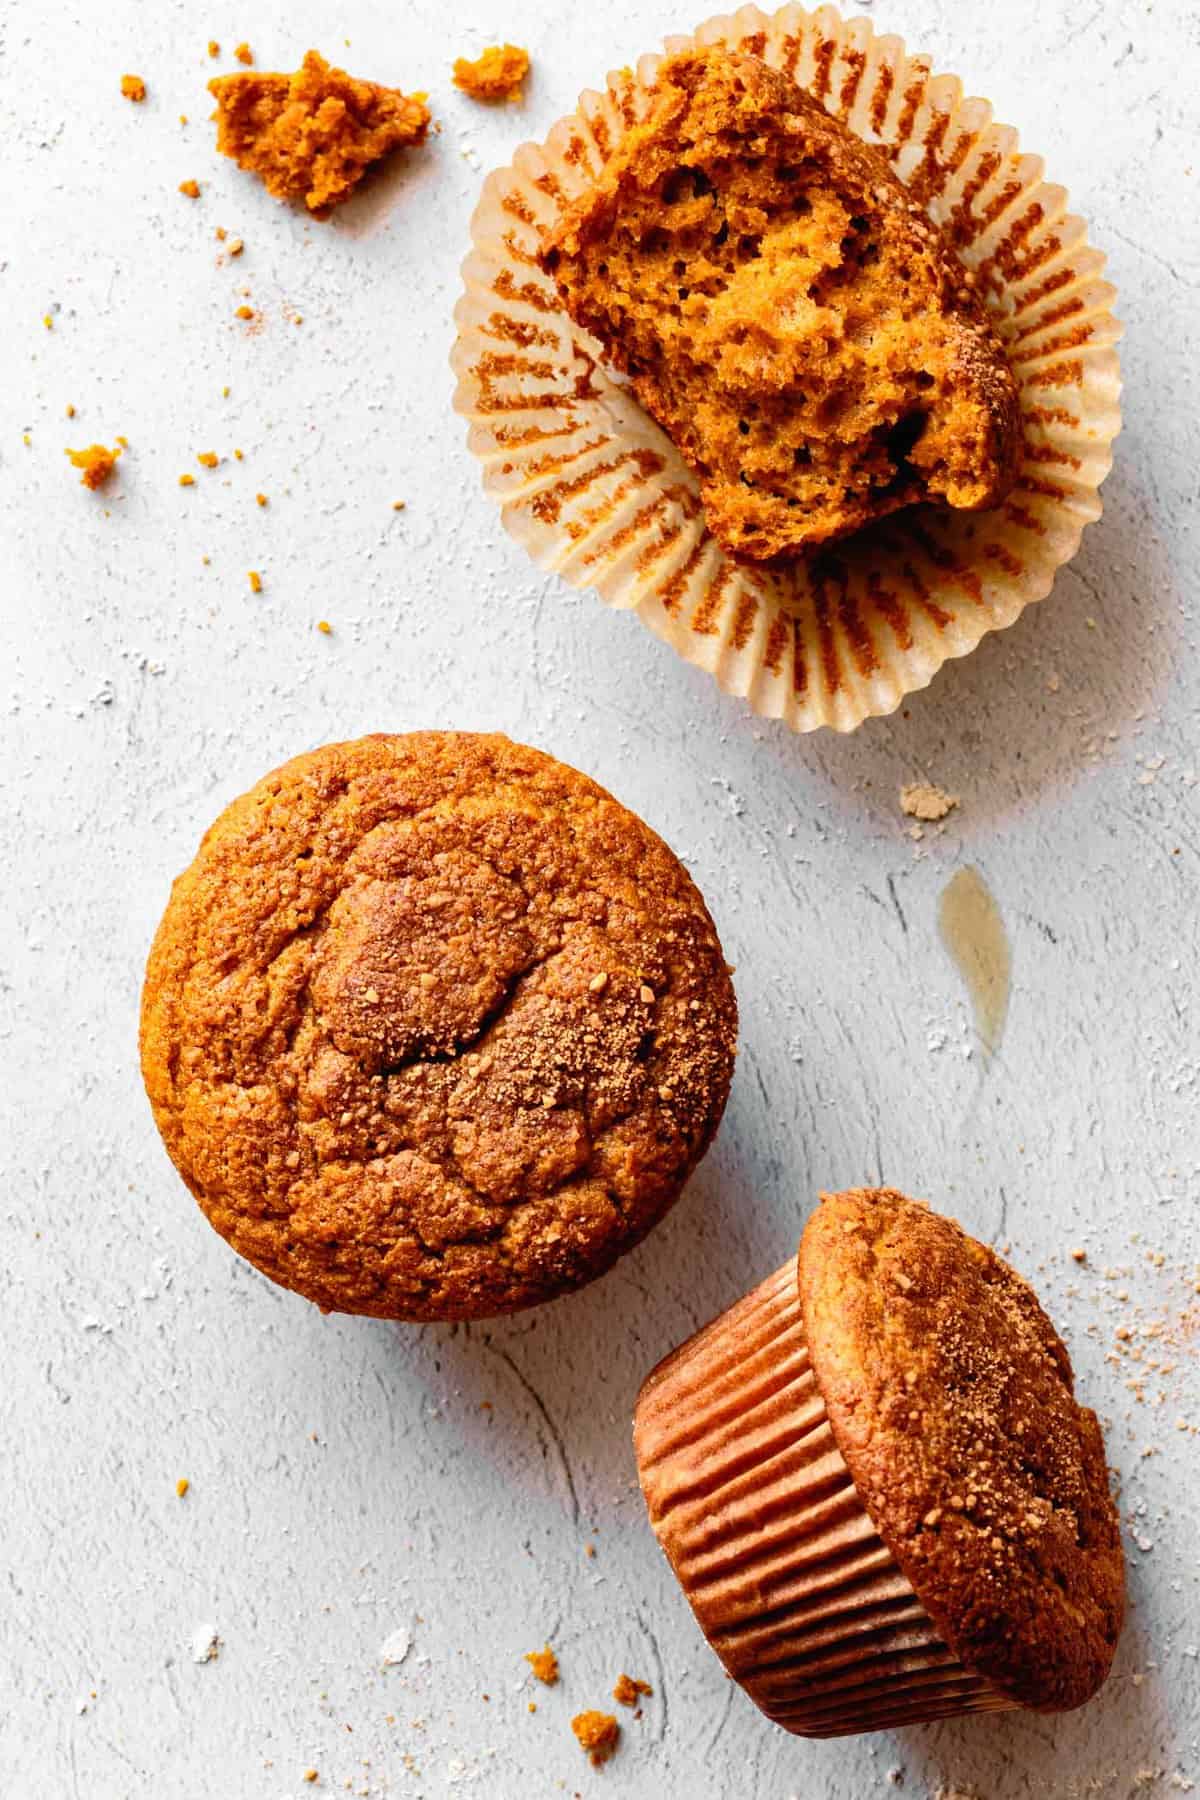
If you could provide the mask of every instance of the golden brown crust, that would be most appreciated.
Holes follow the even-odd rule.
[[[217,101],[218,150],[258,177],[277,199],[303,200],[311,212],[324,213],[349,197],[368,167],[398,147],[424,142],[431,116],[422,98],[353,78],[310,50],[294,75],[256,71],[214,78],[207,85]]]
[[[736,1003],[715,930],[699,893],[673,854],[649,828],[578,771],[498,736],[430,732],[329,746],[291,761],[226,809],[175,886],[149,958],[142,1008],[142,1071],[167,1150],[216,1229],[263,1272],[330,1309],[416,1319],[483,1317],[547,1300],[600,1274],[666,1212],[710,1140],[727,1099],[736,1037]]]
[[[567,209],[543,248],[543,265],[555,275],[570,316],[598,338],[697,474],[710,529],[731,555],[768,561],[842,535],[917,499],[972,509],[998,504],[1015,478],[1020,431],[1016,385],[997,338],[953,251],[877,149],[864,144],[792,81],[753,57],[712,48],[682,52],[660,65],[650,116],[627,133],[594,185]]]
[[[947,1219],[891,1190],[853,1190],[825,1197],[805,1229],[799,1256],[799,1288],[809,1347],[834,1434],[867,1512],[921,1601],[959,1658],[1025,1706],[1057,1711],[1083,1704],[1106,1678],[1123,1621],[1124,1573],[1117,1515],[1109,1494],[1102,1436],[1095,1415],[1074,1400],[1069,1355],[1028,1285],[995,1254]]]

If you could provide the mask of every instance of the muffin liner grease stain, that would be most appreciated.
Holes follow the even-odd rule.
[[[833,1434],[807,1350],[794,1259],[660,1364],[642,1389],[634,1422],[639,1473],[651,1519],[708,1642],[767,1717],[796,1734],[815,1737],[847,1735],[971,1712],[1009,1710],[1014,1703],[983,1677],[966,1668],[940,1635],[865,1510]]]
[[[825,724],[843,732],[895,708],[941,668],[1045,595],[1101,508],[1099,494],[1120,422],[1115,289],[1101,278],[1104,259],[1037,158],[1020,152],[1014,130],[993,122],[990,106],[861,19],[790,5],[771,15],[749,6],[667,42],[666,51],[719,43],[757,55],[798,82],[865,141],[884,147],[897,173],[947,233],[985,301],[1020,385],[1025,448],[1017,484],[1003,507],[980,515],[911,508],[853,537],[781,568],[749,568],[728,558],[707,529],[695,479],[667,437],[602,362],[599,346],[571,322],[536,253],[564,206],[595,179],[624,130],[649,111],[659,56],[609,76],[604,93],[587,92],[541,145],[522,145],[509,167],[488,176],[472,224],[452,361],[458,380],[455,402],[506,527],[539,565],[627,610],[756,711],[804,732]]]

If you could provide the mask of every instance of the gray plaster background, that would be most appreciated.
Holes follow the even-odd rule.
[[[1006,5],[881,0],[872,15],[990,96],[1090,219],[1121,292],[1127,415],[1103,517],[1050,598],[887,721],[805,742],[759,723],[629,619],[540,577],[504,537],[450,410],[450,313],[481,173],[572,105],[578,89],[700,16],[634,0],[252,5],[4,0],[0,78],[0,503],[5,705],[0,994],[6,1151],[0,1213],[0,1794],[7,1800],[279,1800],[302,1793],[773,1800],[964,1792],[986,1799],[1180,1792],[1200,1781],[1196,1225],[1200,1172],[1196,887],[1200,856],[1200,645],[1197,641],[1200,16],[1189,0],[1012,0]],[[414,1329],[321,1315],[242,1266],[205,1225],[160,1151],[134,1062],[139,975],[169,884],[220,807],[287,755],[367,728],[496,726],[584,767],[650,820],[689,861],[736,963],[743,1036],[737,1082],[720,1140],[670,1220],[607,1279],[571,1301],[488,1327]],[[1108,1689],[1081,1715],[968,1722],[834,1744],[804,1744],[766,1725],[705,1650],[642,1519],[627,1429],[638,1381],[663,1352],[788,1255],[818,1188],[882,1178],[942,1203],[1034,1277],[1070,1341],[1083,1391],[1106,1419],[1129,1531],[1130,1621]],[[288,68],[311,42],[359,73],[430,89],[445,132],[324,225],[290,214],[214,154],[205,93],[210,35]],[[937,940],[937,900],[955,867],[971,863],[994,891],[1014,947],[1012,1009],[998,1056],[984,1066],[959,978]],[[501,35],[531,46],[537,70],[521,110],[483,112],[449,87],[449,59]],[[657,1690],[606,1771],[593,1774],[568,1733],[571,1713],[603,1701],[622,1667]],[[910,839],[897,787],[925,776],[963,796],[945,831]],[[123,432],[132,446],[106,496],[82,491],[62,449]],[[549,1636],[562,1657],[563,1685],[535,1691],[520,1658]],[[218,267],[215,225],[245,238],[242,260]],[[382,1668],[380,1647],[397,1631],[412,1639],[404,1661]],[[142,109],[116,92],[128,69],[150,84]],[[250,333],[232,316],[247,287],[264,323]],[[194,1634],[214,1626],[218,1658],[194,1662]],[[245,454],[205,473],[196,451]]]

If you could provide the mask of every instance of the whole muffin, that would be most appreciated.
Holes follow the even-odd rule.
[[[1098,1421],[1074,1399],[1069,1354],[1027,1284],[992,1251],[923,1205],[885,1188],[826,1195],[805,1229],[798,1257],[665,1360],[641,1389],[633,1428],[640,1476],[652,1524],[706,1636],[729,1670],[770,1718],[799,1735],[835,1736],[979,1710],[1076,1708],[1092,1696],[1107,1677],[1124,1617],[1124,1563]]]
[[[150,955],[142,1001],[141,1050],[145,1083],[168,1153],[215,1228],[266,1275],[328,1309],[415,1320],[480,1318],[549,1300],[601,1274],[665,1214],[712,1138],[728,1096],[735,1052],[737,1004],[716,932],[699,892],[673,853],[646,825],[580,772],[499,736],[429,732],[331,745],[292,760],[231,805],[208,831],[192,866],[177,880]]]

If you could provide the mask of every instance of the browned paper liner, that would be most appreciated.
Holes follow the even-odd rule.
[[[659,57],[610,76],[604,94],[587,92],[541,145],[522,145],[510,166],[488,176],[473,220],[452,360],[458,379],[455,401],[507,528],[540,566],[637,613],[650,628],[759,712],[805,732],[823,724],[847,731],[927,684],[939,667],[1046,595],[1101,506],[1098,495],[1120,422],[1115,293],[1062,188],[1043,181],[1041,159],[1020,153],[1015,131],[992,122],[991,107],[890,35],[877,37],[869,20],[790,5],[770,16],[751,5],[667,42],[667,50],[716,41],[746,49],[785,71],[865,140],[881,146],[975,273],[1020,383],[1026,453],[1017,486],[1004,507],[976,516],[921,507],[779,571],[731,562],[706,529],[696,481],[666,436],[599,362],[600,348],[570,322],[535,252],[566,202],[592,181],[627,124],[644,114]]]
[[[649,1517],[704,1633],[726,1667],[769,1718],[796,1734],[819,1737],[846,1735],[969,1712],[1007,1710],[1014,1703],[965,1667],[943,1641],[863,1509],[831,1430],[806,1350],[794,1259],[661,1363],[641,1388],[633,1435]]]

